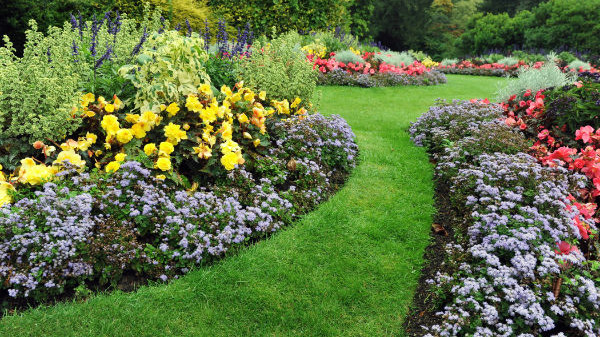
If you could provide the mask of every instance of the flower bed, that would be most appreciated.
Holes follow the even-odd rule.
[[[288,98],[273,99],[255,79],[216,88],[206,70],[210,58],[198,33],[169,30],[158,12],[147,18],[149,28],[107,13],[104,19],[85,22],[80,18],[46,36],[33,30],[27,33],[34,42],[27,45],[24,59],[14,56],[9,46],[0,49],[0,63],[8,65],[0,70],[0,105],[15,113],[0,113],[0,237],[0,295],[3,309],[38,303],[73,295],[85,296],[90,290],[118,288],[125,289],[148,279],[167,281],[220,257],[234,247],[247,244],[276,231],[322,202],[340,187],[356,164],[358,151],[350,126],[339,116],[325,117],[310,110],[311,90],[303,101],[295,88],[314,88],[315,76],[295,76],[286,72],[287,61],[274,56],[269,63],[287,76],[290,85],[280,95]],[[271,44],[292,55],[309,75],[312,70],[302,54],[291,45],[273,40]],[[23,76],[18,84],[11,80],[28,71],[41,76]],[[253,62],[250,53],[239,62]],[[210,69],[216,75],[221,66]]]
[[[437,254],[446,254],[445,261],[429,273],[429,301],[406,322],[416,336],[420,327],[410,322],[428,322],[429,326],[422,333],[437,336],[587,336],[600,334],[600,317],[597,312],[600,304],[596,255],[590,247],[597,230],[593,217],[595,206],[582,201],[587,181],[586,176],[556,165],[546,165],[537,158],[526,153],[530,143],[517,128],[512,128],[503,123],[503,108],[482,102],[457,102],[433,107],[413,124],[410,131],[414,143],[426,147],[436,163],[436,183],[438,191],[450,191],[437,196],[438,219],[452,235],[447,245],[439,247]]]
[[[530,65],[521,60],[517,63],[513,65],[508,65],[497,63],[490,63],[476,64],[468,60],[464,60],[454,64],[446,65],[438,65],[435,69],[446,74],[459,74],[466,75],[489,76],[500,76],[498,77],[507,76],[514,77],[518,75],[519,71],[530,68],[530,67],[538,69],[545,63],[543,62],[536,62]],[[576,69],[571,69],[566,66],[561,68],[565,72],[577,72],[581,73],[586,72],[591,72],[596,73],[600,71],[596,68],[592,67],[589,69],[580,68]]]
[[[335,59],[335,53],[331,53],[329,58],[323,58],[310,54],[306,56],[313,64],[313,68],[319,71],[319,83],[325,85],[345,85],[366,87],[385,86],[408,85],[433,85],[446,83],[446,78],[442,73],[438,72],[418,61],[406,65],[402,64],[398,66],[379,61],[375,59],[376,53],[371,53],[367,52],[359,56],[363,61],[351,62],[340,62]]]

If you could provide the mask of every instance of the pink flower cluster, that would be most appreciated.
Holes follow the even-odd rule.
[[[417,76],[430,71],[430,69],[426,67],[421,63],[417,61],[404,67],[398,67],[384,62],[378,63],[366,61],[363,63],[358,62],[354,63],[350,62],[346,63],[336,61],[335,58],[322,58],[312,55],[307,55],[308,60],[313,64],[313,69],[317,69],[322,73],[326,73],[338,69],[346,70],[349,73],[360,73],[373,75],[377,73],[382,74],[389,73],[400,74],[404,74],[412,76]],[[363,57],[363,59],[367,59],[370,55],[367,52]]]

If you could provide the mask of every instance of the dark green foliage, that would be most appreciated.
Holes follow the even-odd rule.
[[[432,0],[393,0],[389,1],[377,0],[375,4],[372,21],[372,34],[375,39],[381,41],[393,50],[409,50],[407,49],[422,50],[425,44],[426,25],[428,21],[428,9],[431,4]]]
[[[600,83],[588,83],[580,88],[572,85],[545,91],[546,110],[542,124],[547,128],[566,125],[564,131],[558,133],[559,129],[552,132],[565,136],[559,140],[565,143],[571,143],[576,131],[580,126],[589,125],[596,129],[600,127]]]
[[[501,13],[508,13],[513,15],[519,11],[524,10],[530,9],[534,7],[545,0],[484,0],[482,4],[479,7],[480,11],[484,13],[488,13],[487,12],[496,14]]]
[[[600,54],[600,0],[589,0],[585,1],[573,0],[552,0],[541,4],[530,11],[526,10],[521,11],[512,17],[505,12],[498,14],[485,14],[480,13],[472,18],[468,25],[467,29],[457,42],[458,47],[463,54],[479,54],[492,49],[511,49],[515,47],[534,48],[544,48],[548,50],[554,50],[566,47],[588,51],[594,54]]]
[[[600,0],[588,0],[584,1],[576,0],[552,0],[541,4],[533,10],[533,18],[528,29],[526,31],[526,45],[533,47],[540,47],[548,49],[556,49],[562,46],[566,46],[580,50],[588,50],[596,54],[600,53]]]
[[[522,11],[512,19],[507,13],[497,14],[488,14],[484,15],[480,13],[474,16],[468,24],[465,32],[456,43],[463,54],[480,54],[492,49],[505,49],[517,45],[521,45],[525,38],[525,29],[530,26],[534,15],[528,11]]]
[[[235,71],[236,73],[236,65],[234,60],[229,59],[218,56],[219,55],[210,54],[208,59],[205,63],[206,71],[209,76],[211,80],[212,85],[217,88],[221,88],[224,84],[230,87],[233,87],[237,81]]]

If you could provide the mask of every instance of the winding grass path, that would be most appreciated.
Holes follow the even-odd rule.
[[[51,307],[34,309],[18,315],[5,317],[0,322],[0,336],[320,336],[382,336],[402,334],[401,324],[410,304],[419,274],[424,249],[427,245],[432,211],[432,171],[423,148],[414,148],[405,129],[439,97],[450,99],[456,98],[491,97],[500,79],[484,77],[449,76],[448,84],[431,87],[362,88],[328,87],[321,89],[323,94],[321,110],[328,114],[339,114],[346,118],[355,131],[361,151],[361,163],[343,189],[331,199],[293,226],[208,268],[201,268],[170,284],[144,287],[134,293],[116,293],[96,296],[84,303],[64,303]]]

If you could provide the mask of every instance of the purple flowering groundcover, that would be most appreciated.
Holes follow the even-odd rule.
[[[497,106],[457,101],[435,105],[412,126],[410,132],[415,145],[426,146],[435,163],[437,219],[447,230],[450,236],[435,238],[427,254],[435,264],[424,270],[421,285],[415,298],[415,307],[405,322],[406,332],[412,336],[594,336],[600,335],[600,288],[597,263],[586,259],[577,247],[580,234],[572,219],[578,216],[595,230],[593,221],[584,219],[575,207],[571,207],[570,196],[585,185],[586,177],[559,167],[547,167],[525,152],[530,144],[522,136],[500,122],[501,112]]]
[[[302,118],[296,117],[269,124],[269,133],[275,135],[270,152],[257,160],[253,166],[240,166],[228,172],[226,176],[206,186],[186,190],[157,178],[139,161],[125,161],[117,172],[107,174],[101,171],[78,172],[75,168],[61,172],[58,178],[16,196],[14,202],[0,207],[0,295],[5,310],[85,294],[91,290],[130,289],[133,282],[141,283],[148,279],[163,281],[180,276],[199,266],[220,258],[237,246],[248,244],[280,229],[327,198],[341,186],[357,162],[358,149],[351,128],[341,117],[313,114]]]

